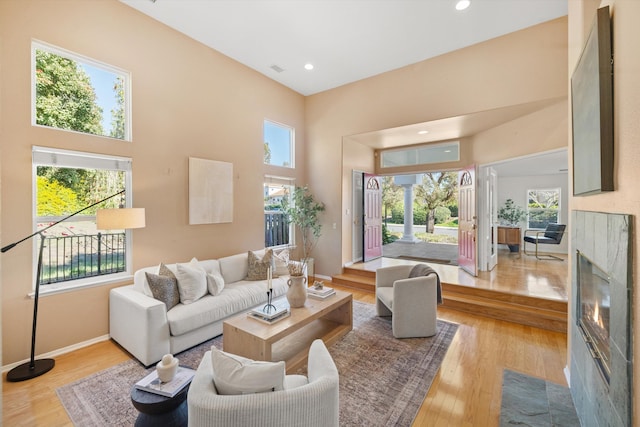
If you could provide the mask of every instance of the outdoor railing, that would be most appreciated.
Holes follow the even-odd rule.
[[[96,235],[80,235],[56,237],[50,236],[45,237],[45,247],[43,253],[43,261],[41,283],[44,285],[126,271],[126,254],[125,233],[104,234],[100,233]]]
[[[264,228],[265,236],[265,247],[284,245],[289,243],[289,224],[286,216],[284,213],[275,211],[271,212],[264,212],[265,218],[265,230]]]

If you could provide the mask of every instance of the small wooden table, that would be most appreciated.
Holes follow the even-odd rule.
[[[245,313],[231,318],[223,323],[223,350],[255,360],[274,361],[285,361],[287,372],[292,373],[305,363],[308,356],[309,348],[313,340],[320,338],[329,346],[351,331],[353,326],[352,295],[347,292],[336,290],[336,294],[324,300],[307,299],[304,306],[300,308],[292,308],[290,316],[272,324],[266,324],[254,319],[248,318]]]

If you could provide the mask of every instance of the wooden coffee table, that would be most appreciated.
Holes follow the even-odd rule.
[[[319,300],[307,298],[304,307],[291,309],[291,316],[272,324],[266,324],[254,319],[248,318],[246,314],[241,314],[231,318],[223,323],[223,350],[255,360],[274,361],[285,361],[287,372],[293,372],[306,362],[310,345],[313,340],[321,338],[328,347],[353,329],[352,297],[350,293],[336,290],[336,294],[324,300]]]

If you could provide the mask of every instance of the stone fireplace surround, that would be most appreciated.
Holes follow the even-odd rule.
[[[570,315],[570,387],[577,413],[583,426],[630,426],[632,421],[633,384],[632,331],[631,307],[632,295],[631,215],[573,210],[572,215],[572,250],[571,293],[572,309]],[[609,386],[602,378],[578,327],[579,314],[578,310],[577,265],[576,250],[581,252],[610,276],[610,326],[611,376]]]

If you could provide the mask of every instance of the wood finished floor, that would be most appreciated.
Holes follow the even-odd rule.
[[[510,369],[566,386],[563,370],[566,364],[567,338],[565,334],[472,315],[440,307],[437,317],[460,325],[441,367],[414,421],[414,426],[497,426],[499,421],[503,369]],[[114,342],[106,341],[57,357],[55,369],[41,377],[18,383],[3,382],[3,426],[69,426],[71,423],[55,392],[56,388],[127,360],[131,357]],[[513,276],[526,278],[525,292],[539,292],[540,286],[547,286],[542,274],[535,274],[535,270],[558,269],[556,273],[566,281],[566,262],[545,261],[550,265],[535,260],[529,272],[514,273],[514,262],[532,263],[529,257],[520,256],[521,260],[513,259],[509,269],[509,259],[502,261],[503,268],[493,272],[485,279],[489,285],[504,288],[513,287],[513,281],[518,282]],[[374,293],[335,286],[353,293],[356,300],[374,303]],[[557,284],[548,285],[553,288],[561,286]],[[545,280],[553,282],[557,281],[552,278]]]

